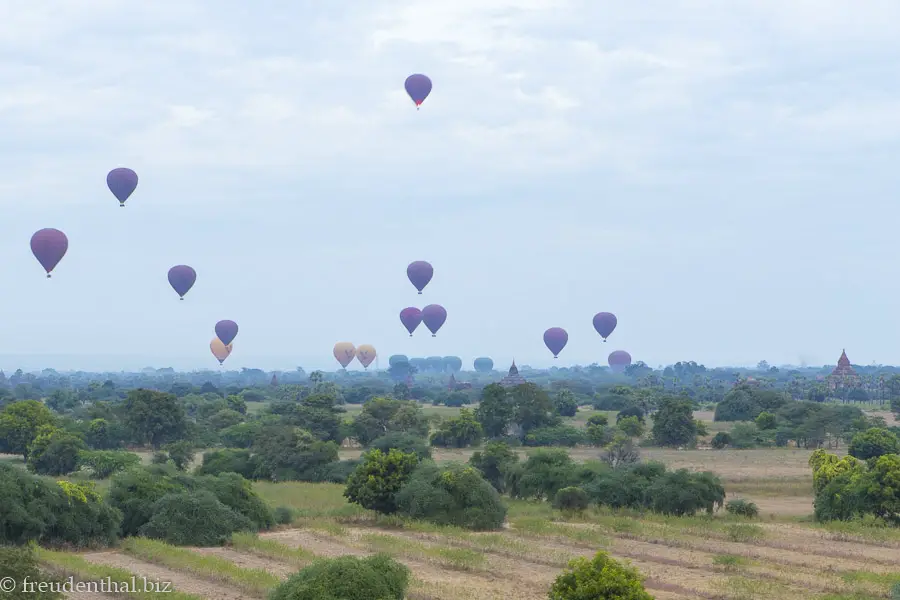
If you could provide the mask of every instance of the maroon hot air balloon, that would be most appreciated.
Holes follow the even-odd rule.
[[[617,324],[617,319],[614,314],[607,312],[598,312],[593,318],[593,325],[595,329],[602,338],[603,338],[604,343],[614,330]]]
[[[192,287],[196,280],[196,272],[192,267],[185,265],[178,265],[171,268],[168,273],[168,280],[171,286],[183,301],[185,295]]]
[[[407,274],[410,281],[418,291],[422,295],[422,291],[432,279],[433,275],[433,268],[431,264],[425,261],[414,261],[408,265]]]
[[[107,183],[110,190],[120,203],[120,207],[124,207],[126,201],[135,190],[138,184],[138,175],[132,170],[128,168],[117,168],[110,171],[107,176]]]
[[[621,350],[618,350],[611,353],[608,357],[608,363],[611,369],[616,372],[621,372],[632,363],[632,359],[629,353]]]
[[[412,307],[407,307],[400,312],[400,320],[412,338],[414,330],[415,330],[423,320],[423,314],[418,308]]]
[[[30,244],[33,254],[38,261],[45,270],[47,274],[47,279],[51,277],[50,273],[58,264],[65,255],[68,248],[68,241],[67,237],[63,232],[53,228],[46,228],[40,230],[33,234]]]
[[[553,354],[556,359],[559,353],[563,350],[567,343],[568,339],[568,333],[563,329],[558,327],[554,327],[546,330],[543,335],[543,339],[546,346]]]
[[[238,326],[234,321],[228,320],[220,320],[215,326],[215,333],[219,340],[226,346],[230,345],[235,338],[238,332]]]
[[[422,319],[426,326],[431,332],[433,337],[436,337],[437,332],[445,322],[447,317],[447,312],[442,306],[435,304],[431,304],[422,309]]]

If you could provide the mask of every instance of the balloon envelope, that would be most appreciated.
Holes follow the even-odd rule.
[[[168,273],[168,280],[171,286],[182,299],[187,292],[192,288],[196,280],[196,272],[192,267],[185,265],[178,265],[171,268]]]
[[[428,329],[432,332],[433,337],[435,337],[437,332],[445,322],[447,317],[447,312],[442,306],[435,304],[431,304],[422,309],[422,315],[423,321]]]
[[[408,364],[410,359],[405,355],[393,355],[389,357],[389,366],[393,367],[399,364]]]
[[[632,359],[629,353],[621,350],[618,350],[611,353],[608,357],[608,364],[613,371],[620,372],[632,363]]]
[[[412,74],[405,81],[405,87],[406,91],[417,107],[421,105],[431,92],[433,86],[430,78],[422,74]]]
[[[376,350],[372,345],[364,344],[357,348],[356,353],[356,357],[365,369],[376,359]]]
[[[231,344],[238,332],[238,326],[234,321],[228,320],[220,320],[215,326],[215,332],[217,337],[226,345]]]
[[[431,264],[425,261],[414,261],[408,265],[407,274],[410,281],[418,291],[420,295],[423,290],[431,280],[433,276],[433,268]]]
[[[547,329],[544,333],[543,339],[546,346],[553,354],[556,359],[558,354],[563,350],[567,343],[568,339],[568,334],[564,329],[557,327]]]
[[[422,313],[418,308],[412,307],[407,307],[400,312],[400,319],[402,323],[412,337],[414,331],[422,321],[423,317]]]
[[[30,244],[34,256],[45,270],[49,279],[51,272],[58,264],[65,255],[68,248],[68,240],[66,236],[63,232],[53,228],[46,228],[40,230],[33,234]]]
[[[461,358],[454,356],[446,356],[443,358],[444,368],[445,371],[458,372],[461,370],[463,364]]]
[[[593,326],[600,336],[606,341],[606,338],[615,330],[617,323],[617,319],[614,314],[607,312],[599,312],[593,318]]]
[[[473,366],[476,371],[482,373],[486,373],[492,371],[494,364],[492,359],[487,357],[479,357],[474,360]]]
[[[138,182],[138,176],[133,170],[126,168],[116,168],[109,172],[107,176],[107,184],[110,190],[120,203],[123,207],[125,202],[136,189]]]
[[[220,366],[233,350],[233,345],[231,344],[226,345],[217,337],[210,342],[210,348],[212,353],[219,362]]]
[[[353,344],[348,342],[340,342],[335,345],[333,351],[334,356],[344,369],[345,369],[356,356],[356,350]]]

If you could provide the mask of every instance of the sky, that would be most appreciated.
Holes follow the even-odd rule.
[[[0,245],[3,280],[0,367],[112,370],[170,366],[187,370],[216,366],[208,346],[218,319],[234,319],[241,327],[226,367],[336,369],[331,347],[338,341],[375,345],[384,369],[389,355],[459,355],[467,366],[477,356],[536,366],[605,363],[609,351],[623,349],[652,366],[693,359],[708,366],[835,363],[843,347],[854,364],[900,364],[897,261],[900,130],[900,4],[894,0],[646,0],[641,3],[605,0],[372,0],[361,2],[194,0],[32,0],[0,3]],[[48,280],[28,248],[31,234],[44,226],[62,229],[70,250]],[[422,329],[410,340],[398,319],[402,307],[443,304],[450,317],[434,339]],[[140,186],[122,209],[106,187],[106,172],[121,165],[138,171]],[[166,282],[166,272],[175,263],[194,266],[199,280],[182,303]],[[410,73],[430,75],[435,89],[418,112],[403,90]],[[407,263],[430,260],[436,275],[420,297],[406,278]],[[555,325],[569,330],[569,343],[556,361],[542,343],[542,332]],[[605,345],[590,324],[598,311],[615,312],[620,324]]]

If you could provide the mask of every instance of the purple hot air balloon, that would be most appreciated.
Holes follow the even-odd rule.
[[[422,295],[422,291],[432,279],[433,275],[433,268],[431,264],[425,261],[414,261],[408,265],[407,274],[410,281],[418,291]]]
[[[611,353],[608,357],[608,363],[611,369],[616,372],[621,372],[632,363],[632,359],[629,353],[621,350],[618,350]]]
[[[133,170],[126,168],[116,168],[109,172],[107,176],[107,184],[110,190],[119,201],[122,208],[125,202],[135,190],[138,184],[138,176]]]
[[[603,338],[604,343],[614,330],[617,324],[617,319],[614,314],[607,312],[598,312],[593,318],[593,325],[595,329],[602,338]]]
[[[543,335],[543,339],[546,346],[553,354],[556,359],[559,353],[563,350],[567,343],[568,339],[568,333],[563,329],[558,327],[554,327],[546,330]]]
[[[405,81],[405,87],[406,91],[415,104],[418,109],[431,92],[433,87],[430,78],[422,74],[412,74]]]
[[[432,332],[432,336],[435,337],[437,332],[445,322],[447,317],[447,312],[442,306],[435,304],[431,304],[422,309],[422,319],[428,329]]]
[[[412,307],[407,307],[400,312],[400,320],[412,338],[414,330],[415,330],[423,320],[423,314],[418,308]]]
[[[219,340],[226,346],[230,345],[235,338],[238,332],[238,326],[234,321],[228,320],[220,320],[215,326],[215,333]]]
[[[172,287],[183,301],[185,295],[192,287],[196,280],[196,272],[192,267],[185,265],[178,265],[171,268],[168,272],[168,281]]]
[[[68,248],[68,241],[67,237],[63,232],[53,228],[46,228],[40,230],[33,234],[30,243],[31,249],[35,257],[43,267],[47,273],[47,278],[51,277],[50,273],[58,264],[65,255]]]

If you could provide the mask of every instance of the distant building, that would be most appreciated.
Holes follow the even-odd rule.
[[[278,386],[278,381],[277,376],[274,372],[272,376],[272,378],[270,384],[273,388],[274,387]]]
[[[501,386],[509,388],[524,384],[526,381],[519,373],[514,360],[509,370],[508,375],[499,382]]]
[[[451,373],[447,388],[450,391],[457,391],[467,389],[471,389],[472,384],[467,382],[463,382],[461,383],[456,381],[454,374]]]
[[[851,388],[860,386],[860,377],[853,369],[844,349],[835,368],[832,372],[826,379],[830,389],[843,388]]]

